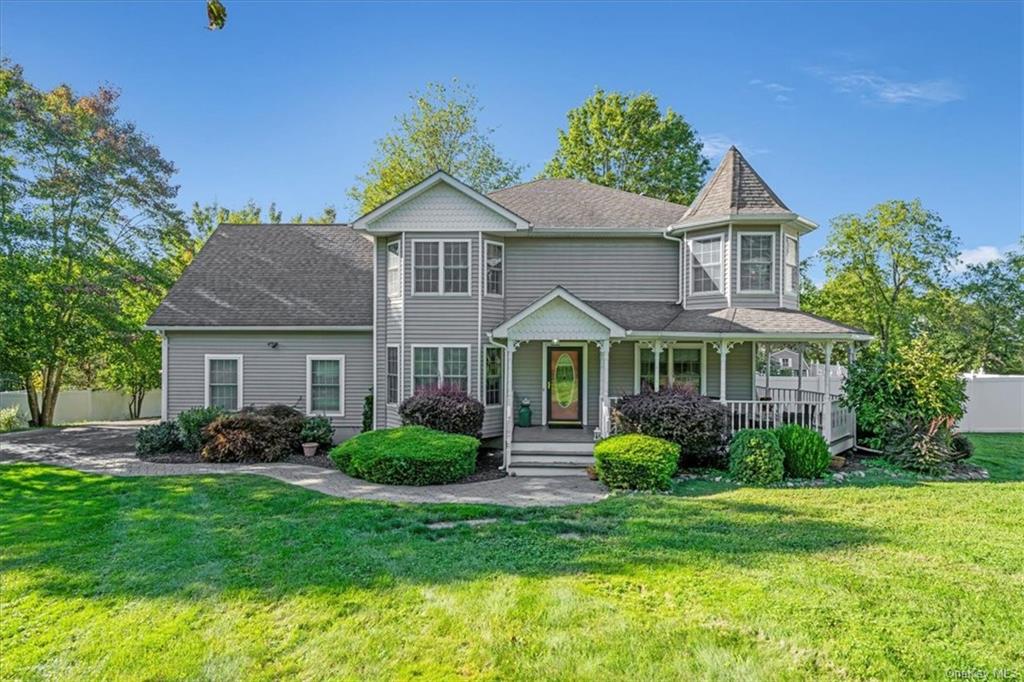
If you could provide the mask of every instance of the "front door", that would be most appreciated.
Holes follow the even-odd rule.
[[[582,355],[583,349],[579,347],[548,347],[547,356],[548,425],[553,426],[582,427],[583,370]]]

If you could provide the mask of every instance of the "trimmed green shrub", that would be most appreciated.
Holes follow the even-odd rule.
[[[613,436],[598,442],[594,449],[595,467],[599,480],[612,489],[663,490],[668,488],[678,467],[680,447],[676,444],[660,438],[633,433]]]
[[[730,430],[730,415],[727,407],[719,402],[702,395],[690,386],[680,385],[657,392],[647,391],[622,397],[616,407],[613,416],[618,432],[646,434],[678,444],[680,448],[680,467],[706,467],[723,468],[727,466],[726,451]]]
[[[176,424],[172,421],[164,421],[156,424],[143,427],[136,433],[136,453],[141,456],[173,452],[182,449]]]
[[[20,406],[14,405],[6,408],[0,409],[0,433],[9,432],[22,428],[27,424],[27,420],[22,415]]]
[[[340,469],[351,476],[378,483],[398,485],[428,485],[457,482],[475,471],[479,440],[470,436],[445,433],[419,426],[405,426],[397,428],[371,431],[360,434],[331,449],[330,456]]]
[[[482,403],[468,395],[458,387],[453,385],[445,385],[440,387],[423,389],[401,403],[399,410],[403,425],[416,425],[440,431],[471,436],[479,439],[484,417],[484,407]]]
[[[771,430],[757,429],[742,429],[734,435],[729,446],[730,472],[736,480],[743,483],[764,485],[781,481],[784,475],[784,455],[776,435]]]
[[[223,409],[216,407],[196,407],[181,412],[177,417],[176,422],[179,439],[183,449],[189,452],[199,452],[203,445],[203,429],[224,413]]]
[[[813,479],[819,477],[828,466],[831,458],[828,446],[823,437],[814,430],[795,424],[790,424],[774,429],[784,456],[784,469],[787,476],[795,478]]]
[[[950,420],[933,420],[927,423],[918,420],[911,419],[891,423],[886,430],[882,452],[884,459],[895,465],[905,469],[931,474],[947,474],[955,461],[963,458],[961,453],[956,451],[953,442],[953,435],[949,428]]]
[[[329,447],[333,440],[333,426],[328,418],[321,416],[314,416],[306,419],[301,430],[300,439],[302,443],[307,443],[314,442],[319,444],[323,447]]]

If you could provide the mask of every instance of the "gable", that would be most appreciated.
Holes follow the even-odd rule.
[[[585,312],[562,298],[554,298],[526,317],[509,328],[509,333],[520,339],[541,339],[562,338],[575,339],[598,338],[608,338],[610,329]]]
[[[527,223],[503,207],[446,175],[439,172],[410,189],[356,221],[354,225],[357,229],[367,229],[376,233],[459,231],[509,231],[527,227]]]

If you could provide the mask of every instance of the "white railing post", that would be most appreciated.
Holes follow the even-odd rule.
[[[829,341],[825,343],[825,378],[823,428],[823,435],[827,443],[831,446],[832,440],[832,408],[831,385],[831,355],[833,347],[833,342]]]
[[[610,409],[608,393],[609,391],[609,368],[610,340],[604,340],[599,343],[600,355],[600,399],[601,405],[599,426],[601,437],[604,438],[608,437],[610,430]]]
[[[512,440],[514,427],[514,399],[513,376],[513,356],[518,343],[509,337],[506,344],[504,377],[505,385],[505,415],[503,435],[503,463],[506,471],[510,465]]]

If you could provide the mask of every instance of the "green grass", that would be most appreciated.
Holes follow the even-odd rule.
[[[992,482],[873,481],[818,488],[745,488],[700,481],[681,486],[675,495],[622,495],[588,507],[518,510],[452,505],[398,505],[334,499],[256,476],[115,479],[26,463],[0,467],[0,676],[6,679],[448,679],[645,679],[944,678],[951,671],[1024,671],[1024,436],[978,436],[977,460],[992,468]],[[487,525],[429,529],[429,521],[496,517]]]

